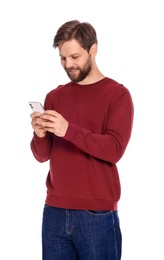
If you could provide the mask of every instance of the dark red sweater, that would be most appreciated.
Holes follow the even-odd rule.
[[[71,82],[65,85],[60,86],[48,93],[45,100],[45,109],[51,110],[55,110],[63,116],[70,123],[67,131],[65,137],[61,138],[47,132],[46,137],[40,138],[34,134],[31,144],[32,151],[36,159],[40,162],[44,162],[50,159],[50,170],[48,174],[46,183],[47,187],[47,194],[46,203],[53,206],[72,209],[79,209],[112,210],[117,209],[117,203],[120,198],[120,184],[118,172],[116,165],[124,153],[131,135],[133,119],[133,104],[131,96],[127,88],[113,80],[108,78],[105,78],[96,83],[85,85],[81,85]]]

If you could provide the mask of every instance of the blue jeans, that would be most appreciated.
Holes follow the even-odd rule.
[[[121,260],[121,254],[122,238],[117,211],[100,211],[78,210],[72,210],[57,208],[50,206],[45,205],[43,213],[42,236],[42,250],[43,248],[42,259],[45,260]]]

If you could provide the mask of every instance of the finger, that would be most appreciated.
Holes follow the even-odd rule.
[[[59,117],[61,115],[59,113],[54,110],[46,110],[44,114],[45,115],[51,115],[55,117]]]
[[[56,116],[51,114],[52,115],[48,114],[44,114],[39,117],[43,120],[41,121],[45,121],[48,122],[46,121],[51,122],[55,122],[55,120],[57,117]]]
[[[30,115],[32,119],[39,117],[41,114],[40,112],[34,112]]]
[[[45,128],[54,128],[55,124],[55,122],[48,120],[44,120],[43,122],[43,120],[37,124],[39,124],[39,125]]]

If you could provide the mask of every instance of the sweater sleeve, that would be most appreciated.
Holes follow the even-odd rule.
[[[52,141],[51,134],[47,133],[46,132],[46,136],[41,138],[36,135],[34,131],[34,135],[31,141],[31,149],[33,154],[37,161],[41,162],[45,162],[45,161],[49,160],[51,151]]]
[[[102,160],[107,161],[111,163],[115,163],[118,162],[124,153],[130,138],[132,129],[133,119],[134,110],[133,103],[130,93],[126,92],[117,99],[109,110],[107,120],[106,126],[105,133],[101,134],[94,133],[75,124],[70,123],[64,138],[65,139],[71,142],[75,145],[80,149],[90,155]]]

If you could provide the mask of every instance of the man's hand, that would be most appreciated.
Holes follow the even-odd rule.
[[[57,136],[62,137],[64,137],[66,133],[68,126],[68,121],[60,114],[53,110],[46,110],[45,112],[35,119],[36,120],[34,125],[37,131],[36,133],[36,135],[38,131],[40,135],[45,135],[46,131],[53,133]]]
[[[42,137],[44,137],[46,134],[46,130],[43,126],[38,123],[38,122],[39,117],[40,119],[41,113],[37,112],[33,112],[31,115],[32,121],[31,119],[31,124],[34,131],[37,135],[37,136]]]

